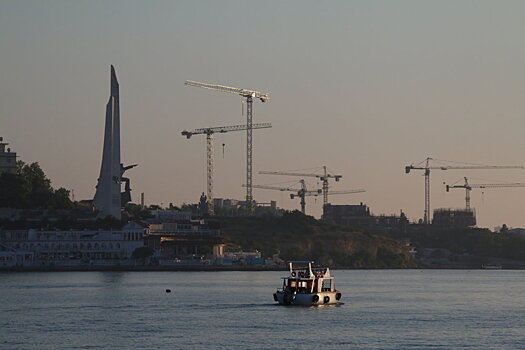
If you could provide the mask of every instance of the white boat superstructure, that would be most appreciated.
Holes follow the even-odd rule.
[[[312,267],[312,261],[290,261],[289,266],[290,272],[289,276],[283,277],[283,283],[282,288],[277,290],[274,294],[274,300],[282,305],[322,305],[339,303],[342,295],[340,292],[335,289],[335,285],[334,278],[331,274],[329,268]]]

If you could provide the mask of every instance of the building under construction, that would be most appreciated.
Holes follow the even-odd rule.
[[[432,224],[442,226],[456,226],[467,227],[476,225],[476,215],[474,209],[459,209],[442,208],[434,210]]]
[[[370,208],[362,203],[356,205],[336,205],[328,204],[324,206],[322,219],[326,221],[353,228],[378,229],[378,228],[385,229],[397,228],[404,223],[408,223],[405,216],[387,215],[371,215]]]

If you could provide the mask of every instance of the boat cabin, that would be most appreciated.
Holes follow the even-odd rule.
[[[290,276],[286,277],[283,277],[283,291],[289,293],[311,294],[321,292],[331,292],[335,291],[335,287],[334,278],[330,274],[329,268],[322,268],[312,267],[312,262],[308,261],[294,261],[289,262],[290,272]]]

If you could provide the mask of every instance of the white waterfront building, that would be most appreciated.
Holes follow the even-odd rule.
[[[3,253],[0,262],[0,266],[69,266],[92,265],[128,265],[133,264],[131,257],[135,249],[144,246],[144,237],[147,232],[147,228],[135,222],[130,222],[120,230],[100,230],[96,231],[80,230],[38,230],[34,229],[24,230],[5,230],[0,233],[0,247]],[[28,252],[24,255],[31,259],[20,259],[19,252]]]

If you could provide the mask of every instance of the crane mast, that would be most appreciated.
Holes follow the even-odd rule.
[[[213,135],[216,133],[225,133],[235,131],[247,130],[247,125],[235,125],[233,126],[228,126],[204,128],[197,129],[190,131],[185,130],[180,133],[188,139],[190,139],[193,135],[206,134],[206,152],[207,156],[206,160],[207,164],[207,199],[208,215],[214,215],[213,186]],[[272,128],[270,123],[259,123],[252,125],[252,129]]]
[[[247,140],[246,163],[246,206],[248,214],[253,212],[253,202],[252,183],[253,175],[252,171],[253,167],[253,139],[252,134],[253,126],[252,122],[253,118],[253,98],[258,98],[261,102],[265,102],[269,100],[269,95],[258,91],[237,88],[221,85],[196,82],[187,80],[185,84],[189,86],[199,87],[211,90],[236,94],[246,98],[247,116],[246,131],[247,129]]]
[[[292,200],[297,196],[300,198],[301,211],[304,215],[306,212],[306,205],[305,196],[317,196],[321,194],[321,190],[308,190],[304,179],[301,179],[300,182],[301,188],[297,189],[290,187],[279,187],[268,185],[253,185],[254,188],[265,189],[275,190],[282,191],[295,192],[289,195]],[[243,187],[247,187],[244,184]]]
[[[339,175],[331,174],[327,172],[327,167],[323,165],[323,174],[313,174],[292,172],[280,171],[260,171],[259,174],[281,175],[290,176],[310,177],[314,177],[319,178],[322,182],[323,204],[323,208],[328,204],[329,184],[329,179],[333,178],[338,182],[343,175]],[[354,191],[349,193],[355,193]],[[331,194],[336,194],[332,192]]]
[[[303,178],[299,181],[302,188],[298,189],[288,187],[279,187],[268,185],[253,185],[254,188],[275,190],[282,191],[296,192],[289,195],[292,200],[297,196],[301,199],[300,204],[302,213],[305,214],[306,205],[305,196],[317,196],[322,193],[322,189],[314,190],[308,190],[305,182]],[[363,189],[354,189],[356,190],[338,191],[329,192],[330,195],[344,194],[361,193],[366,191]]]
[[[429,157],[422,162],[418,164],[425,163],[424,166],[413,165],[409,165],[405,167],[405,173],[409,174],[411,170],[424,170],[425,182],[425,201],[424,218],[423,220],[424,224],[430,224],[430,170],[449,170],[482,169],[486,169],[490,170],[499,169],[523,169],[523,166],[498,166],[478,165],[448,166],[450,165],[434,166],[430,166],[430,162],[434,159]]]
[[[470,203],[470,191],[474,188],[478,188],[482,189],[489,188],[508,188],[525,187],[525,183],[499,183],[501,184],[496,183],[490,184],[491,183],[483,184],[469,184],[467,177],[464,177],[464,185],[446,185],[446,190],[448,193],[450,189],[460,188],[464,188],[466,193],[465,196],[466,210],[469,211],[471,210]]]

